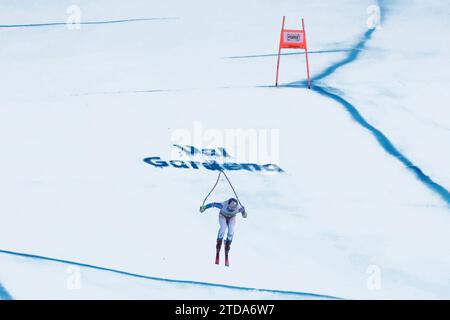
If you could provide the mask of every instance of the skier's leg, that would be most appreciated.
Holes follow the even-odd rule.
[[[219,215],[219,223],[220,227],[218,233],[216,247],[216,253],[215,264],[219,264],[219,260],[220,252],[223,240],[227,226],[226,219],[220,213]]]
[[[229,254],[231,242],[231,240],[226,240],[225,243],[225,266],[229,266]]]
[[[227,257],[230,250],[231,242],[233,241],[229,240],[226,240],[225,243],[225,253],[226,257]]]
[[[222,239],[217,239],[216,248],[216,252],[219,253],[221,249],[222,243],[223,242]]]
[[[236,221],[236,217],[235,216],[233,217],[228,219],[227,224],[228,228],[227,237],[227,242],[228,240],[231,244],[232,238],[233,240],[235,225]]]
[[[220,262],[220,252],[222,244],[222,239],[218,239],[216,245],[216,252],[215,263],[217,266]]]
[[[226,266],[229,266],[228,253],[229,255],[230,248],[234,233],[234,229],[236,218],[234,217],[227,219],[228,230],[226,242],[225,240],[225,262]]]
[[[227,224],[226,219],[223,215],[219,214],[219,223],[220,227],[218,232],[217,241],[222,241],[224,237],[227,228]]]
[[[220,227],[218,233],[216,247],[217,252],[221,252],[220,251],[222,244],[223,239],[227,228],[227,223],[226,219],[223,215],[219,214],[219,223]]]

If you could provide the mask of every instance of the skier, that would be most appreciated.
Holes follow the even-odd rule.
[[[240,212],[243,218],[247,218],[247,213],[243,206],[239,205],[238,201],[234,198],[230,198],[230,199],[222,203],[210,203],[206,205],[200,207],[200,212],[204,212],[205,210],[213,207],[220,209],[219,214],[219,221],[220,227],[218,233],[216,247],[216,258],[215,263],[219,265],[219,261],[220,251],[227,227],[228,229],[225,245],[225,265],[229,266],[228,254],[230,250],[230,246],[233,238],[234,232],[234,228],[236,220],[236,215]]]

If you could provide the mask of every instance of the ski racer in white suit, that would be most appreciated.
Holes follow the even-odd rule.
[[[223,239],[228,227],[228,230],[225,242],[225,253],[227,257],[229,252],[231,243],[233,238],[236,219],[236,214],[241,213],[243,218],[247,218],[247,214],[244,207],[239,204],[235,198],[230,198],[230,199],[221,203],[210,203],[204,206],[200,206],[200,212],[204,212],[205,210],[213,207],[220,209],[219,214],[219,223],[220,227],[218,232],[216,248],[217,252],[220,252],[221,247]]]

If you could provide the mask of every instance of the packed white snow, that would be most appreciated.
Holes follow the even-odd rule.
[[[345,57],[367,30],[368,7],[376,3],[365,1],[171,1],[14,1],[0,3],[0,25],[66,22],[69,5],[80,7],[82,23],[139,18],[159,19],[103,24],[82,24],[78,30],[62,25],[0,28],[0,88],[0,184],[1,250],[39,255],[167,279],[176,279],[244,287],[314,293],[352,299],[407,298],[450,298],[450,232],[450,210],[447,202],[383,149],[371,133],[356,123],[340,103],[302,87],[273,87],[282,15],[286,15],[288,28],[299,28],[299,17],[305,18],[312,77]],[[450,31],[448,19],[449,5],[443,1],[388,1],[381,7],[382,23],[355,60],[319,82],[334,88],[416,165],[445,189],[450,189],[450,118],[447,108],[450,52],[445,40]],[[0,283],[15,299],[128,298],[148,299],[175,298],[207,299],[212,298],[309,298],[294,296],[154,281],[88,268],[81,268],[80,288],[71,288],[70,264],[20,257],[0,251]],[[226,148],[234,162],[274,163],[285,172],[236,170],[227,172],[249,216],[245,220],[239,216],[230,253],[231,268],[213,265],[218,224],[216,211],[211,209],[200,215],[198,208],[217,178],[218,171],[188,168],[155,167],[142,160],[148,157],[159,157],[163,160],[182,159],[173,144],[190,145],[200,148]],[[240,130],[275,137],[274,154],[248,154],[248,140],[228,141],[225,133]],[[282,55],[280,81],[283,85],[306,80],[304,54]],[[223,201],[235,194],[223,178],[208,201]]]

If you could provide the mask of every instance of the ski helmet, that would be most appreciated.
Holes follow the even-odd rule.
[[[229,207],[234,209],[235,208],[237,207],[238,203],[238,201],[234,198],[230,198],[228,201],[228,205]]]

